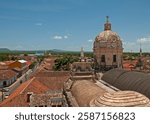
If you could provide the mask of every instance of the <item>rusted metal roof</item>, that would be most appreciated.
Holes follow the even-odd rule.
[[[149,98],[150,98],[150,75],[149,75],[145,73],[132,71],[128,71],[116,69],[112,69],[114,70],[111,70],[107,72],[103,75],[102,80],[103,80],[117,88],[121,90],[131,90],[136,91],[143,94]]]

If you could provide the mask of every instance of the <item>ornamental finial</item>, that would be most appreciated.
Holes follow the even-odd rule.
[[[106,16],[106,21],[108,24],[109,20],[109,16]]]

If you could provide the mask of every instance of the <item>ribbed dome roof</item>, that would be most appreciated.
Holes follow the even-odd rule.
[[[121,41],[121,40],[117,33],[115,32],[110,31],[112,30],[106,30],[102,32],[96,37],[95,41],[99,41],[99,42],[103,41],[101,42],[106,41],[114,42],[117,41]]]
[[[117,91],[119,92],[111,93],[106,93],[102,96],[100,96],[90,101],[90,106],[93,107],[106,107],[104,106],[113,107],[124,107],[139,106],[150,106],[150,100],[145,96],[137,92],[133,91]]]

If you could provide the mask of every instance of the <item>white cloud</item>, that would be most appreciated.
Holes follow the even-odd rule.
[[[65,34],[64,39],[68,39],[68,36],[66,35]]]
[[[93,40],[91,39],[89,39],[88,42],[93,42]]]
[[[61,35],[57,35],[53,36],[53,39],[58,40],[68,39],[69,38],[68,35],[63,35],[65,36]]]
[[[53,39],[58,40],[64,39],[62,38],[64,37],[57,35],[53,37]]]
[[[146,37],[139,38],[137,39],[137,43],[146,44],[150,44],[150,36]]]
[[[42,23],[35,23],[36,26],[42,26],[44,24]]]

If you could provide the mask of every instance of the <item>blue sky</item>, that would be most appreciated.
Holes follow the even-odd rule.
[[[81,47],[88,51],[92,51],[93,42],[95,38],[99,33],[103,31],[106,16],[110,16],[110,21],[112,24],[112,31],[117,32],[123,41],[124,51],[139,51],[140,44],[141,42],[143,51],[150,51],[150,0],[0,0],[0,48],[6,47],[12,50],[35,50],[54,49],[73,50],[75,51],[80,50]]]

